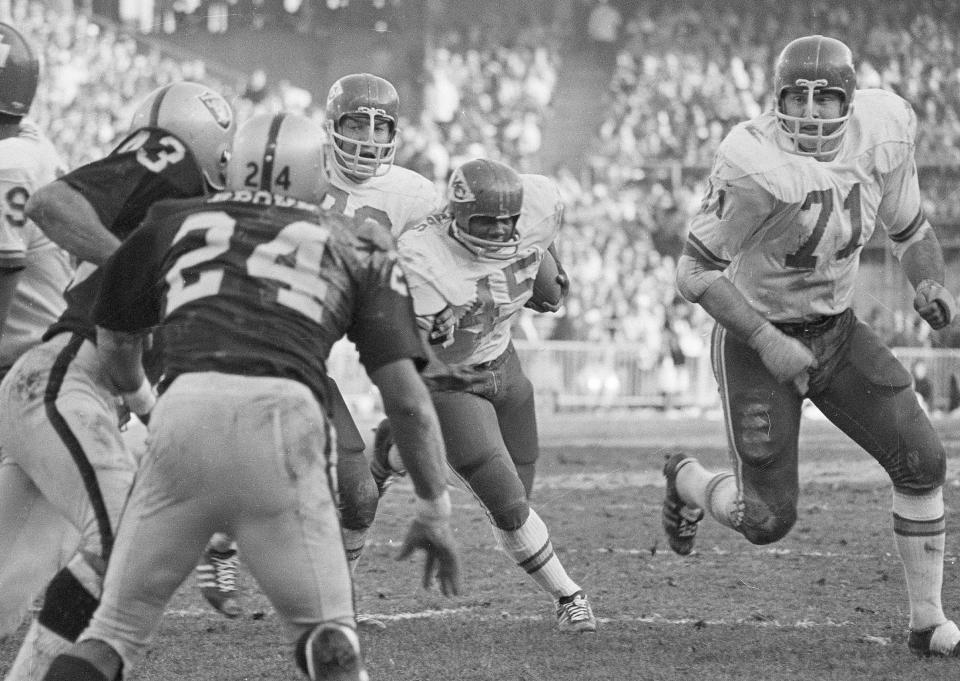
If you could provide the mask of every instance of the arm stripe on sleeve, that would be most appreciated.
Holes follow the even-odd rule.
[[[908,240],[915,235],[926,220],[924,212],[921,208],[915,217],[906,228],[895,234],[890,234],[890,239],[895,242],[903,242]]]
[[[683,250],[684,254],[689,256],[706,264],[709,269],[724,270],[730,265],[730,261],[719,257],[713,254],[696,236],[689,234]]]

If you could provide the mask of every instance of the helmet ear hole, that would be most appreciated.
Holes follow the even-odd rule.
[[[201,84],[184,81],[161,86],[149,94],[139,105],[132,118],[130,130],[148,127],[160,128],[174,134],[188,146],[202,169],[208,183],[217,189],[222,189],[225,166],[224,152],[229,149],[236,129],[236,124],[232,108],[220,94]]]

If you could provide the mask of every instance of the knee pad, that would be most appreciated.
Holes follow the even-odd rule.
[[[365,531],[372,525],[378,508],[379,498],[377,487],[365,458],[361,452],[359,465],[355,457],[346,460],[346,465],[338,464],[337,472],[338,504],[342,527],[353,531]]]
[[[778,438],[770,420],[770,405],[762,401],[750,401],[744,405],[736,417],[739,422],[739,426],[736,430],[738,435],[737,448],[737,455],[745,464],[757,468],[761,468],[769,461],[774,458],[781,449],[791,445],[783,438]]]
[[[120,681],[121,675],[117,676],[113,679],[109,679],[87,660],[70,654],[62,654],[55,657],[51,663],[44,677],[44,681]]]
[[[511,462],[495,458],[488,458],[476,465],[460,468],[457,472],[481,503],[494,525],[503,530],[509,531],[519,528],[527,518],[529,507],[526,491]]]
[[[894,487],[907,491],[913,494],[921,494],[932,492],[944,484],[946,477],[946,457],[945,452],[941,444],[937,442],[920,450],[915,449],[900,453],[888,470]]]
[[[37,617],[39,624],[65,639],[74,642],[87,626],[99,604],[99,599],[89,592],[69,568],[62,568],[50,582],[46,590],[42,607]]]
[[[495,510],[490,509],[490,515],[493,523],[497,529],[508,532],[518,530],[526,521],[530,512],[530,507],[525,501],[512,504]]]
[[[770,544],[778,541],[787,535],[795,524],[797,517],[796,504],[783,506],[774,509],[761,502],[745,502],[740,526],[737,528],[751,544],[759,545]]]
[[[327,679],[344,678],[346,673],[352,671],[360,681],[370,681],[363,665],[359,641],[356,632],[352,627],[334,622],[327,622],[317,626],[301,635],[295,645],[295,662],[311,681],[323,681]]]

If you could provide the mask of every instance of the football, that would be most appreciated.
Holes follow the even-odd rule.
[[[556,308],[562,303],[562,291],[557,279],[559,272],[558,264],[550,251],[545,251],[534,282],[532,301],[537,304],[545,303]]]

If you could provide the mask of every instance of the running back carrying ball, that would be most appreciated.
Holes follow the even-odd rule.
[[[541,312],[556,312],[562,304],[566,293],[565,288],[561,282],[561,275],[564,279],[566,276],[554,255],[551,248],[544,252],[544,255],[535,278],[532,297],[526,306]]]

